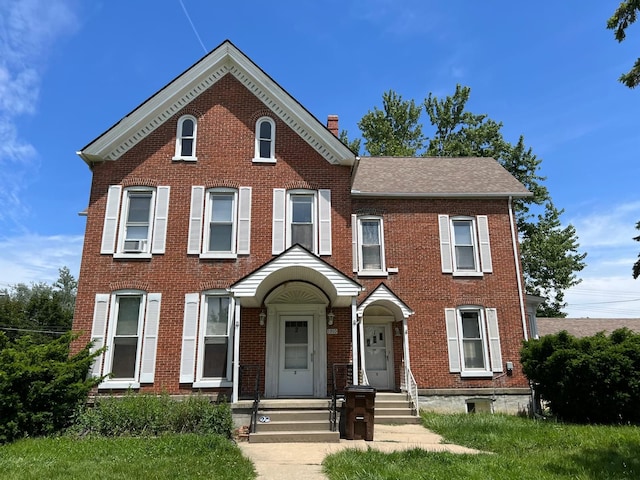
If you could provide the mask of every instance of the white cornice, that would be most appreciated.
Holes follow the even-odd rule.
[[[109,160],[116,160],[229,72],[270,109],[275,114],[331,164],[352,166],[355,159],[355,155],[312,115],[231,43],[227,41],[146,101],[110,129],[77,153],[88,163]]]

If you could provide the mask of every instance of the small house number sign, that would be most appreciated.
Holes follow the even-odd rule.
[[[330,328],[326,330],[328,336],[329,335],[337,335],[338,331],[338,329],[336,328]]]

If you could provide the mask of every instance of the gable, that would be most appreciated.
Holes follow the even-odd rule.
[[[76,153],[89,165],[96,162],[115,161],[145,138],[227,74],[231,74],[266,106],[274,115],[285,123],[316,151],[331,164],[351,166],[355,160],[355,155],[330,131],[261,69],[228,40],[227,40],[139,106],[104,133]]]

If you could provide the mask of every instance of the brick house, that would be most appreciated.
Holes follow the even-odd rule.
[[[330,115],[326,127],[231,43],[227,40],[78,152],[93,173],[73,330],[82,332],[75,349],[91,341],[108,349],[93,366],[94,375],[108,375],[97,391],[108,393],[128,389],[177,395],[195,392],[223,393],[236,402],[246,389],[248,366],[259,372],[259,390],[264,398],[328,397],[334,364],[349,364],[356,383],[372,385],[380,391],[418,390],[422,407],[463,411],[470,401],[493,400],[496,410],[513,411],[527,407],[529,388],[518,362],[520,346],[528,331],[512,199],[530,195],[527,190],[494,160],[485,158],[359,158],[338,140],[338,118]]]

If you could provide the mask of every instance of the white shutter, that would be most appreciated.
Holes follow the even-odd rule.
[[[455,309],[446,308],[445,311],[446,329],[448,345],[449,364],[450,372],[461,372],[460,355],[460,351],[458,339],[457,324],[457,313]]]
[[[147,297],[146,319],[145,320],[143,341],[140,383],[153,383],[155,369],[158,333],[160,313],[161,293],[149,293]]]
[[[197,324],[198,316],[198,308],[200,296],[198,293],[190,293],[185,295],[184,321],[183,326],[182,347],[182,351],[180,369],[180,383],[193,383],[196,358]]]
[[[450,232],[449,219],[448,215],[438,215],[439,227],[440,244],[441,258],[442,272],[447,273],[453,273],[453,268]]]
[[[189,227],[187,254],[197,254],[201,253],[201,244],[203,220],[204,195],[205,191],[203,186],[192,186]]]
[[[359,263],[358,232],[358,228],[359,228],[357,215],[353,214],[351,216],[352,240],[352,252],[353,272],[358,272],[359,268]]]
[[[319,255],[331,255],[332,251],[331,224],[331,191],[327,189],[320,189],[318,197],[319,227],[319,247],[318,251]]]
[[[272,236],[272,253],[275,255],[282,253],[285,248],[285,225],[286,227],[285,215],[286,189],[273,189],[273,213]]]
[[[489,346],[491,361],[491,368],[493,372],[502,372],[503,368],[499,332],[498,327],[497,310],[494,308],[486,308],[487,324]]]
[[[170,190],[170,186],[158,186],[156,194],[156,204],[154,220],[153,236],[151,252],[154,254],[164,254],[165,252],[166,239],[168,215],[169,198]]]
[[[108,314],[109,299],[111,295],[107,294],[96,294],[92,327],[91,338],[92,343],[91,352],[95,352],[104,346]],[[100,377],[102,364],[103,354],[100,354],[94,361],[90,369],[90,375],[93,377]]]
[[[238,233],[237,254],[250,254],[250,238],[251,216],[251,203],[252,187],[239,187],[238,214]]]
[[[115,247],[117,227],[121,196],[122,187],[118,185],[113,185],[109,187],[107,197],[101,248],[100,254],[113,254],[115,251]]]
[[[486,273],[492,273],[492,264],[490,244],[489,237],[488,218],[485,214],[477,217],[478,232],[479,240],[479,246],[481,262],[482,271]]]

